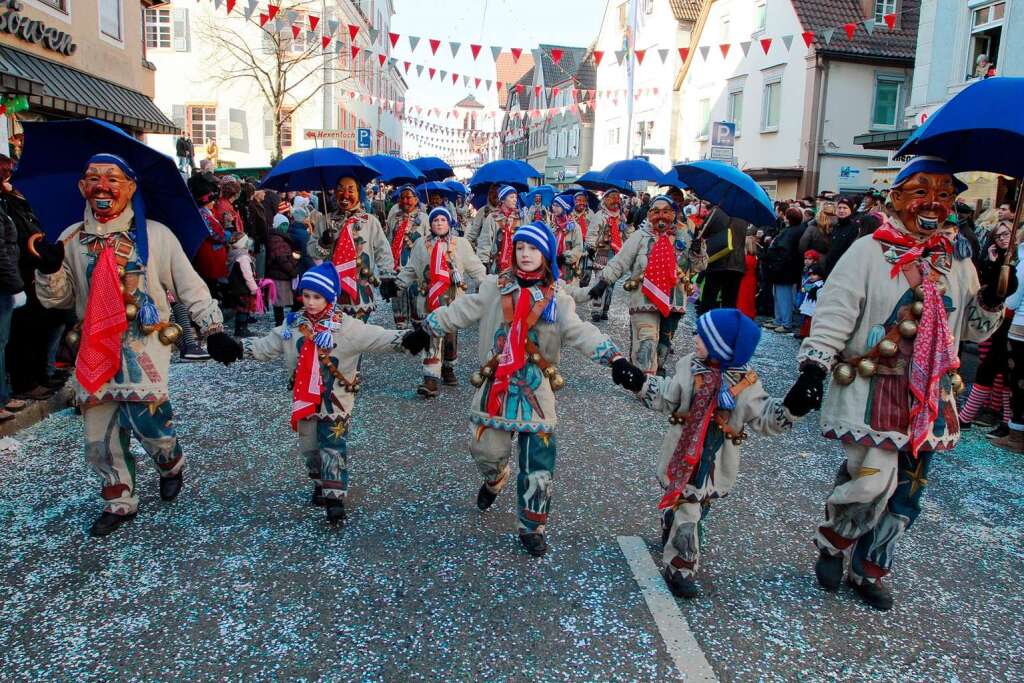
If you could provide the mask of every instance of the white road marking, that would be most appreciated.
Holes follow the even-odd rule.
[[[669,654],[685,681],[717,681],[717,677],[694,637],[674,597],[667,588],[661,575],[652,559],[645,543],[641,538],[633,536],[617,536],[618,542],[657,626]]]

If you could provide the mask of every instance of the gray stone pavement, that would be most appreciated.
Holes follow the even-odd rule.
[[[612,384],[608,371],[567,350],[561,367],[569,385],[559,396],[559,447],[548,557],[528,558],[516,542],[511,489],[484,515],[473,505],[479,479],[466,450],[468,376],[475,368],[475,331],[462,335],[461,386],[428,403],[415,396],[419,364],[404,356],[367,356],[349,449],[353,493],[345,529],[332,531],[308,501],[309,490],[288,424],[289,397],[281,364],[175,364],[172,373],[172,394],[189,463],[185,491],[174,504],[159,501],[155,471],[140,453],[141,510],[137,520],[107,540],[91,540],[84,532],[100,507],[82,456],[80,419],[67,410],[15,436],[19,446],[0,452],[0,680],[670,680],[680,677],[615,538],[639,535],[660,564],[654,455],[666,423]],[[811,538],[842,451],[818,435],[813,415],[790,434],[773,440],[754,435],[745,443],[740,481],[732,496],[715,504],[707,518],[702,597],[679,606],[719,680],[1020,680],[1024,675],[1020,575],[1024,562],[1024,461],[990,446],[978,431],[934,464],[923,513],[900,548],[894,582],[897,604],[882,615],[863,606],[848,589],[825,595],[814,584]],[[766,332],[755,360],[769,391],[782,396],[794,376],[795,339]],[[624,302],[618,295],[607,328],[618,341],[627,340]],[[676,349],[687,353],[693,341],[681,330]],[[374,321],[389,322],[384,308]]]

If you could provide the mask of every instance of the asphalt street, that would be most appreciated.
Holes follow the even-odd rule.
[[[655,458],[667,422],[611,383],[610,373],[569,350],[563,356],[555,497],[546,558],[529,558],[515,540],[514,491],[507,488],[491,511],[481,514],[473,504],[480,481],[466,448],[470,372],[476,369],[476,333],[462,334],[459,387],[428,403],[414,394],[420,371],[416,360],[396,355],[367,357],[350,444],[351,512],[344,530],[329,529],[321,510],[308,506],[309,488],[288,424],[290,397],[281,363],[174,364],[171,385],[178,427],[189,461],[185,490],[174,504],[159,501],[155,471],[139,450],[142,505],[137,520],[106,540],[89,539],[85,531],[100,509],[94,482],[83,461],[81,420],[68,409],[25,431],[0,454],[0,681],[144,680],[675,680],[682,676],[663,636],[620,544],[620,537],[640,537],[660,567]],[[1024,565],[1024,461],[989,445],[977,429],[933,466],[922,514],[900,548],[893,581],[897,607],[884,615],[863,606],[848,588],[827,595],[814,584],[812,537],[842,453],[837,445],[820,437],[814,414],[782,438],[751,437],[744,445],[742,470],[734,494],[713,506],[706,523],[700,599],[677,604],[693,637],[719,680],[882,681],[1021,680],[1024,676],[1021,570]],[[795,375],[796,339],[766,332],[754,361],[770,393],[782,396]],[[625,305],[619,290],[606,328],[620,344],[628,338]],[[676,352],[689,352],[693,340],[681,330]],[[373,319],[388,325],[386,306]]]

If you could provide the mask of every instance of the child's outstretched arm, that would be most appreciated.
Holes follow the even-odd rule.
[[[242,350],[242,357],[259,361],[268,361],[280,357],[285,352],[285,344],[289,343],[284,337],[287,328],[284,324],[271,330],[267,335],[257,338],[249,338],[242,340],[240,345]]]
[[[455,299],[451,304],[436,309],[424,318],[423,329],[432,336],[439,337],[451,332],[470,327],[479,322],[485,311],[486,302],[496,298],[496,278],[491,277],[484,280],[480,285],[478,292],[461,296]]]
[[[345,348],[350,349],[359,354],[381,352],[393,352],[417,355],[429,346],[430,336],[421,330],[394,330],[363,322],[353,317],[345,317],[342,328],[343,344]]]
[[[745,424],[755,431],[765,435],[772,436],[779,435],[791,430],[795,423],[799,418],[790,412],[784,405],[782,399],[770,397],[764,389],[761,381],[757,380],[754,384],[745,390],[741,398],[746,408],[744,418]]]
[[[677,412],[682,404],[683,394],[683,388],[676,376],[670,377],[648,376],[642,387],[637,393],[642,405],[654,411],[671,414]]]

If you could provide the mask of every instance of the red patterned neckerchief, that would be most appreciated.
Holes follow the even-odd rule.
[[[607,217],[607,223],[609,227],[609,240],[610,246],[614,253],[618,253],[622,246],[622,238],[620,226],[620,216],[617,212],[613,214],[609,210],[605,209]]]
[[[670,234],[672,230],[671,225],[668,229],[654,232],[656,239],[648,260],[641,289],[645,295],[663,316],[668,316],[671,311],[671,301],[672,291],[678,283],[675,249]]]
[[[93,267],[75,370],[78,381],[88,394],[94,394],[117,374],[121,367],[123,337],[128,328],[128,324],[118,268],[112,240],[107,239]]]
[[[501,212],[503,219],[499,228],[502,233],[498,264],[499,264],[499,271],[503,271],[511,267],[512,263],[513,250],[512,237],[516,226],[513,224],[518,217],[518,212],[514,209],[507,209],[501,206]]]
[[[586,210],[582,211],[573,213],[577,223],[580,227],[581,233],[584,240],[586,239],[587,230],[588,226],[586,218]]]
[[[894,260],[890,275],[894,280],[904,267],[917,261],[927,253],[932,266],[936,266],[939,259],[951,257],[953,249],[952,242],[943,234],[937,233],[922,241],[907,233],[899,230],[886,220],[873,232],[873,239],[882,243],[896,246],[907,250]]]
[[[909,384],[912,400],[908,433],[911,454],[916,457],[929,436],[938,414],[941,377],[959,366],[959,360],[953,345],[954,339],[949,327],[948,319],[942,296],[928,276],[930,268],[927,262],[917,262],[922,275],[921,286],[924,292],[923,311],[918,323],[918,331],[914,341],[909,373]]]
[[[554,295],[554,287],[549,285],[545,287],[519,287],[518,298],[513,302],[516,292],[511,292],[502,296],[503,316],[509,326],[487,402],[488,415],[495,416],[500,412],[509,387],[511,377],[526,364],[526,347],[527,333],[537,322]],[[517,277],[539,280],[544,275],[540,270],[535,273],[523,273],[517,269]]]
[[[319,314],[303,313],[309,329],[303,333],[305,337],[298,359],[293,389],[293,402],[291,416],[291,429],[297,431],[298,422],[316,413],[322,403],[323,382],[320,370],[319,351],[314,339],[316,333],[329,329],[325,322],[332,319],[334,305],[328,304]]]
[[[430,259],[430,283],[427,300],[428,306],[428,311],[433,311],[441,306],[440,297],[451,287],[452,277],[448,259],[450,242],[448,236],[442,237],[438,236],[432,248]]]
[[[404,244],[405,239],[411,219],[411,214],[403,212],[403,216],[399,221],[391,242],[391,251],[396,269],[400,267],[400,259]]]
[[[718,406],[718,399],[723,380],[721,368],[708,363],[709,372],[694,373],[694,391],[686,418],[678,441],[668,464],[667,473],[669,484],[657,507],[662,510],[674,507],[686,487],[701,456],[708,429]]]
[[[554,232],[558,242],[557,247],[557,255],[561,255],[565,252],[566,244],[565,244],[568,232],[569,217],[564,214],[558,216],[554,216]]]
[[[353,303],[358,301],[357,276],[358,272],[357,263],[357,255],[352,234],[352,226],[365,214],[353,213],[347,217],[338,235],[331,260],[337,271],[342,290]]]

